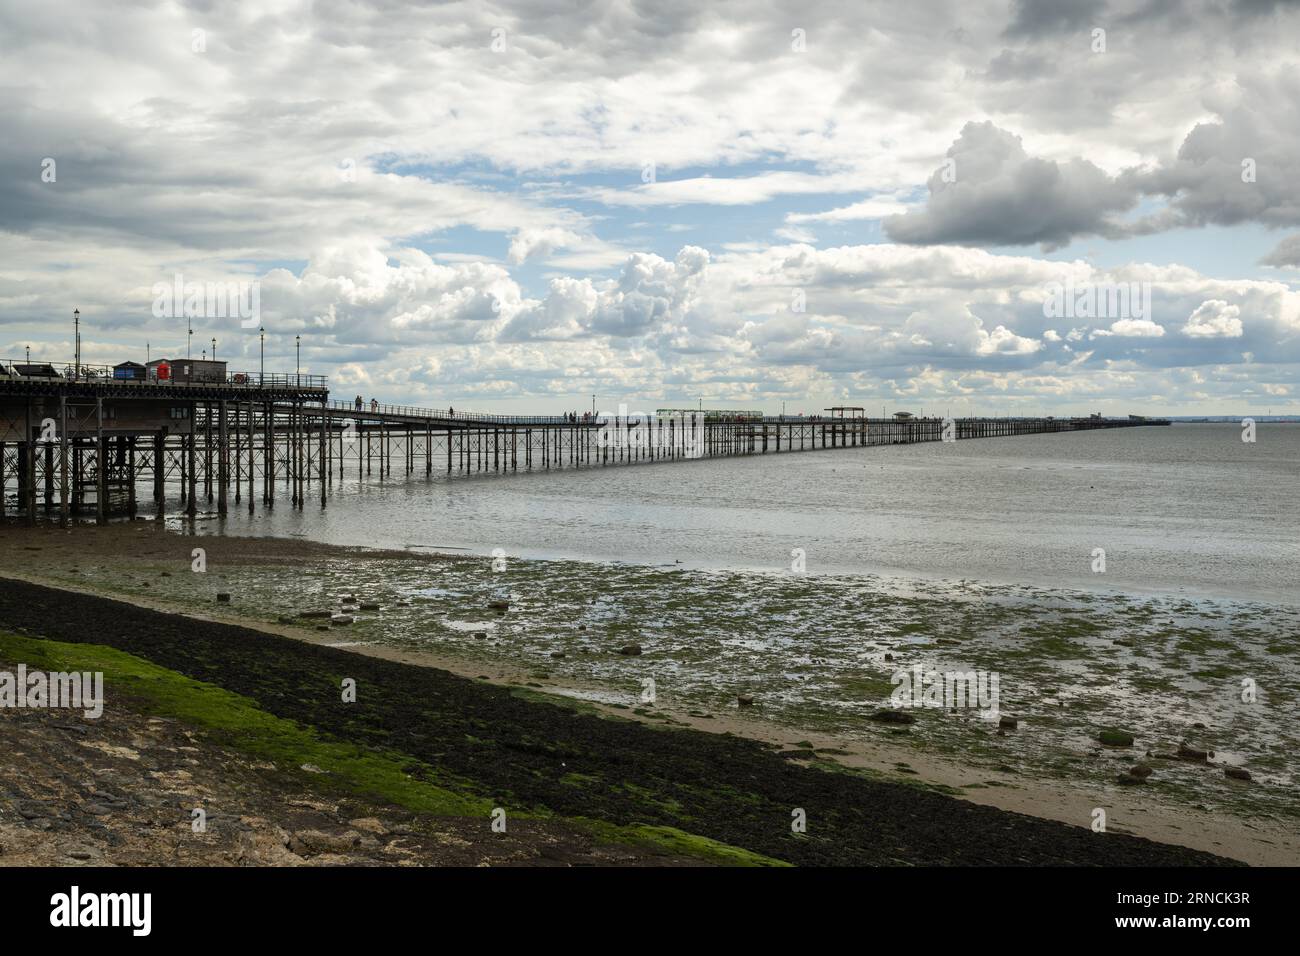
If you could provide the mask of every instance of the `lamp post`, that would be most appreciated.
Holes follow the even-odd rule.
[[[193,330],[192,327],[192,317],[187,314],[187,359],[191,359]]]
[[[217,356],[217,341],[214,336],[211,340],[212,348],[212,360],[215,361]]]
[[[80,372],[80,346],[79,323],[79,308],[74,308],[74,362],[75,364],[74,377],[79,378]]]
[[[264,385],[264,348],[265,328],[263,326],[259,328],[260,348],[260,361],[259,386]]]
[[[27,364],[30,364],[30,346],[26,346],[26,360]]]
[[[295,335],[296,357],[296,385],[300,386],[300,335]]]

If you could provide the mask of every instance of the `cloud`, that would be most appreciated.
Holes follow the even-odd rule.
[[[1079,31],[1084,28],[1097,26],[1106,5],[1104,0],[1012,0],[1012,19],[1005,30],[1007,36],[1027,36],[1033,37]]]
[[[906,213],[910,205],[893,196],[878,196],[846,206],[815,213],[791,213],[786,215],[786,222],[794,224],[826,222],[837,223],[862,220],[875,220]]]
[[[577,245],[583,242],[582,238],[572,231],[556,227],[549,228],[533,228],[517,230],[511,237],[507,257],[511,264],[518,265],[531,258],[548,256],[558,249]]]
[[[1108,330],[1096,330],[1093,335],[1112,335],[1131,338],[1160,337],[1165,334],[1165,329],[1160,325],[1148,319],[1120,319],[1111,323]]]
[[[1182,329],[1183,334],[1194,337],[1208,338],[1212,337],[1239,338],[1243,333],[1243,327],[1240,317],[1240,308],[1236,305],[1231,305],[1224,300],[1214,299],[1202,303],[1191,315]]]
[[[1076,236],[1090,234],[1112,236],[1120,232],[1112,217],[1135,206],[1136,195],[1087,160],[1075,159],[1062,163],[1029,156],[1019,137],[989,122],[966,124],[947,153],[950,162],[936,170],[928,181],[931,196],[925,207],[885,219],[885,232],[895,241],[914,244],[1019,245],[1040,244],[1048,250],[1064,245]]]
[[[1300,234],[1295,234],[1282,239],[1269,254],[1260,260],[1261,264],[1281,268],[1300,268]]]

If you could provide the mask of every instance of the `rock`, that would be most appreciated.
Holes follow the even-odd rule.
[[[1225,777],[1236,780],[1245,781],[1252,781],[1252,776],[1245,768],[1232,766],[1229,766],[1224,768]]]
[[[1207,751],[1199,750],[1189,747],[1185,743],[1181,743],[1179,747],[1176,755],[1178,759],[1190,762],[1195,762],[1204,763],[1208,762],[1209,756]]]
[[[884,660],[891,663],[894,659],[893,655],[887,652],[884,656]]]
[[[355,831],[347,831],[337,835],[315,830],[305,830],[293,833],[288,839],[288,849],[301,856],[323,853],[345,854],[354,850],[362,844],[362,835]]]
[[[167,571],[163,571],[160,575],[162,577],[169,577],[173,576],[171,572]]]
[[[481,631],[477,631],[472,633],[472,637],[479,639],[486,639],[488,635],[486,632]]]
[[[333,615],[330,619],[332,625],[349,625],[353,623],[355,619],[349,615],[340,614],[338,615]]]
[[[586,628],[587,629],[585,624],[579,624],[577,630],[581,632],[586,631]]]
[[[1018,728],[1018,720],[1005,715],[1000,717],[999,724],[1000,729],[1005,729],[1014,730]]]
[[[869,719],[876,722],[905,725],[916,723],[916,717],[912,714],[904,711],[892,710],[883,710],[871,715]]]
[[[754,705],[754,698],[750,695],[746,695],[742,694],[737,696],[738,707],[749,707]]]
[[[488,607],[500,613],[504,613],[509,610],[510,605],[508,601],[500,600],[489,602]]]
[[[381,605],[379,603],[369,602],[364,602],[359,605],[361,611],[377,611],[381,609]]]
[[[1138,764],[1129,769],[1126,773],[1130,776],[1142,779],[1149,777],[1154,772],[1151,767],[1144,764]]]
[[[304,611],[297,614],[298,618],[311,619],[326,619],[331,617],[333,612],[329,611]]]
[[[1100,730],[1098,737],[1099,742],[1107,746],[1124,747],[1132,746],[1135,738],[1131,733],[1112,728]]]
[[[550,657],[554,659],[564,659],[566,655],[561,651],[555,651],[550,653]]]
[[[625,656],[638,656],[642,654],[642,647],[638,644],[630,644],[621,648],[618,653]]]
[[[1129,773],[1124,773],[1118,777],[1117,782],[1122,785],[1129,786],[1140,785],[1145,784],[1147,778],[1135,776]]]
[[[1205,729],[1206,725],[1201,722],[1194,722],[1191,726],[1195,729]]]
[[[229,603],[231,598],[230,593],[223,592],[216,594],[216,601],[219,603]]]
[[[328,632],[330,629],[330,625],[316,625],[316,630],[319,631]]]
[[[348,821],[348,825],[355,829],[378,835],[384,835],[389,831],[378,818],[370,817],[353,819]]]

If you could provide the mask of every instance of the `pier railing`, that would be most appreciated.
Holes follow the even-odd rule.
[[[321,375],[313,375],[304,373],[227,371],[222,378],[205,380],[183,381],[146,376],[139,378],[115,378],[113,366],[91,364],[53,363],[36,359],[18,359],[0,358],[0,381],[14,381],[52,383],[101,384],[176,387],[219,385],[247,389],[272,388],[279,389],[294,388],[324,390],[328,389],[328,377]],[[54,374],[31,374],[29,370],[33,367],[42,367],[52,370]]]

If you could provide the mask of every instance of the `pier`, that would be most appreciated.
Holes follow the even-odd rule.
[[[643,415],[518,416],[333,401],[324,377],[293,374],[224,373],[206,381],[118,380],[111,369],[79,365],[60,374],[50,364],[0,363],[0,518],[22,515],[30,523],[43,516],[66,525],[75,518],[137,515],[142,491],[160,516],[170,508],[194,517],[200,509],[226,515],[231,507],[274,507],[278,500],[301,509],[311,497],[325,507],[330,486],[346,479],[523,472],[827,450],[1169,424],[1168,420],[1140,418],[973,418],[867,417],[862,407],[837,406],[815,416],[774,416],[726,409],[662,410]]]

